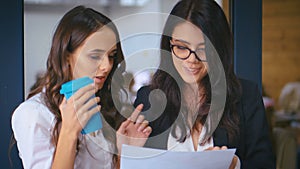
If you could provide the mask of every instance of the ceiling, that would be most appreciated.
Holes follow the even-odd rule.
[[[24,4],[27,5],[72,5],[78,3],[78,2],[88,4],[92,4],[104,6],[118,5],[123,6],[143,6],[148,2],[151,0],[24,0]]]

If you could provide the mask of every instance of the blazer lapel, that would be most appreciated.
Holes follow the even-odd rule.
[[[214,146],[228,146],[228,138],[227,131],[223,128],[218,127],[215,131],[213,135]]]
[[[167,150],[168,140],[169,135],[170,133],[170,129],[167,130],[159,134],[148,138],[146,142],[145,147],[161,149],[163,149]]]

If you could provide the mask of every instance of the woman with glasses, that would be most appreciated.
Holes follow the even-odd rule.
[[[166,22],[161,40],[161,60],[159,68],[154,75],[150,85],[142,87],[138,92],[134,105],[144,104],[143,111],[153,130],[145,146],[154,148],[167,149],[173,151],[203,151],[236,148],[236,153],[229,168],[257,169],[262,168],[275,169],[275,163],[270,141],[268,137],[268,128],[261,96],[257,87],[254,83],[239,78],[234,74],[233,65],[233,41],[229,26],[222,10],[214,0],[183,0],[178,2],[172,10]]]

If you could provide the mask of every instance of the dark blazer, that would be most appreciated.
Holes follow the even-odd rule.
[[[242,88],[242,96],[237,106],[238,111],[240,118],[240,135],[234,142],[229,142],[226,129],[219,127],[214,131],[213,136],[214,146],[226,146],[230,148],[236,148],[236,154],[239,158],[241,162],[241,169],[275,169],[275,157],[272,151],[272,147],[268,132],[268,127],[262,97],[256,84],[246,80],[240,80]],[[174,122],[166,117],[164,120],[158,120],[150,121],[150,125],[153,130],[145,146],[147,147],[163,149],[167,149],[168,138],[170,131],[170,127]],[[144,105],[143,111],[146,111],[146,120],[149,113],[156,113],[147,111],[151,107],[149,99],[150,90],[149,86],[145,86],[139,89],[134,105],[135,107],[142,102]],[[158,103],[157,105],[152,105],[153,107],[157,107]]]

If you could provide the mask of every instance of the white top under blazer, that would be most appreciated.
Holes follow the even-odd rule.
[[[168,141],[167,149],[171,151],[191,152],[193,152],[195,151],[192,138],[188,131],[188,135],[185,140],[185,141],[181,143],[182,142],[176,141],[178,140],[174,137],[173,137],[171,133],[169,134]],[[206,130],[204,126],[199,137],[197,149],[198,153],[200,151],[205,151],[207,148],[212,147],[214,146],[213,141],[213,137],[211,137],[203,144],[201,144],[202,141],[204,137],[205,132]],[[236,163],[235,169],[240,169],[240,161],[238,157],[237,165]],[[176,132],[178,133],[180,132],[179,128],[176,128]]]

